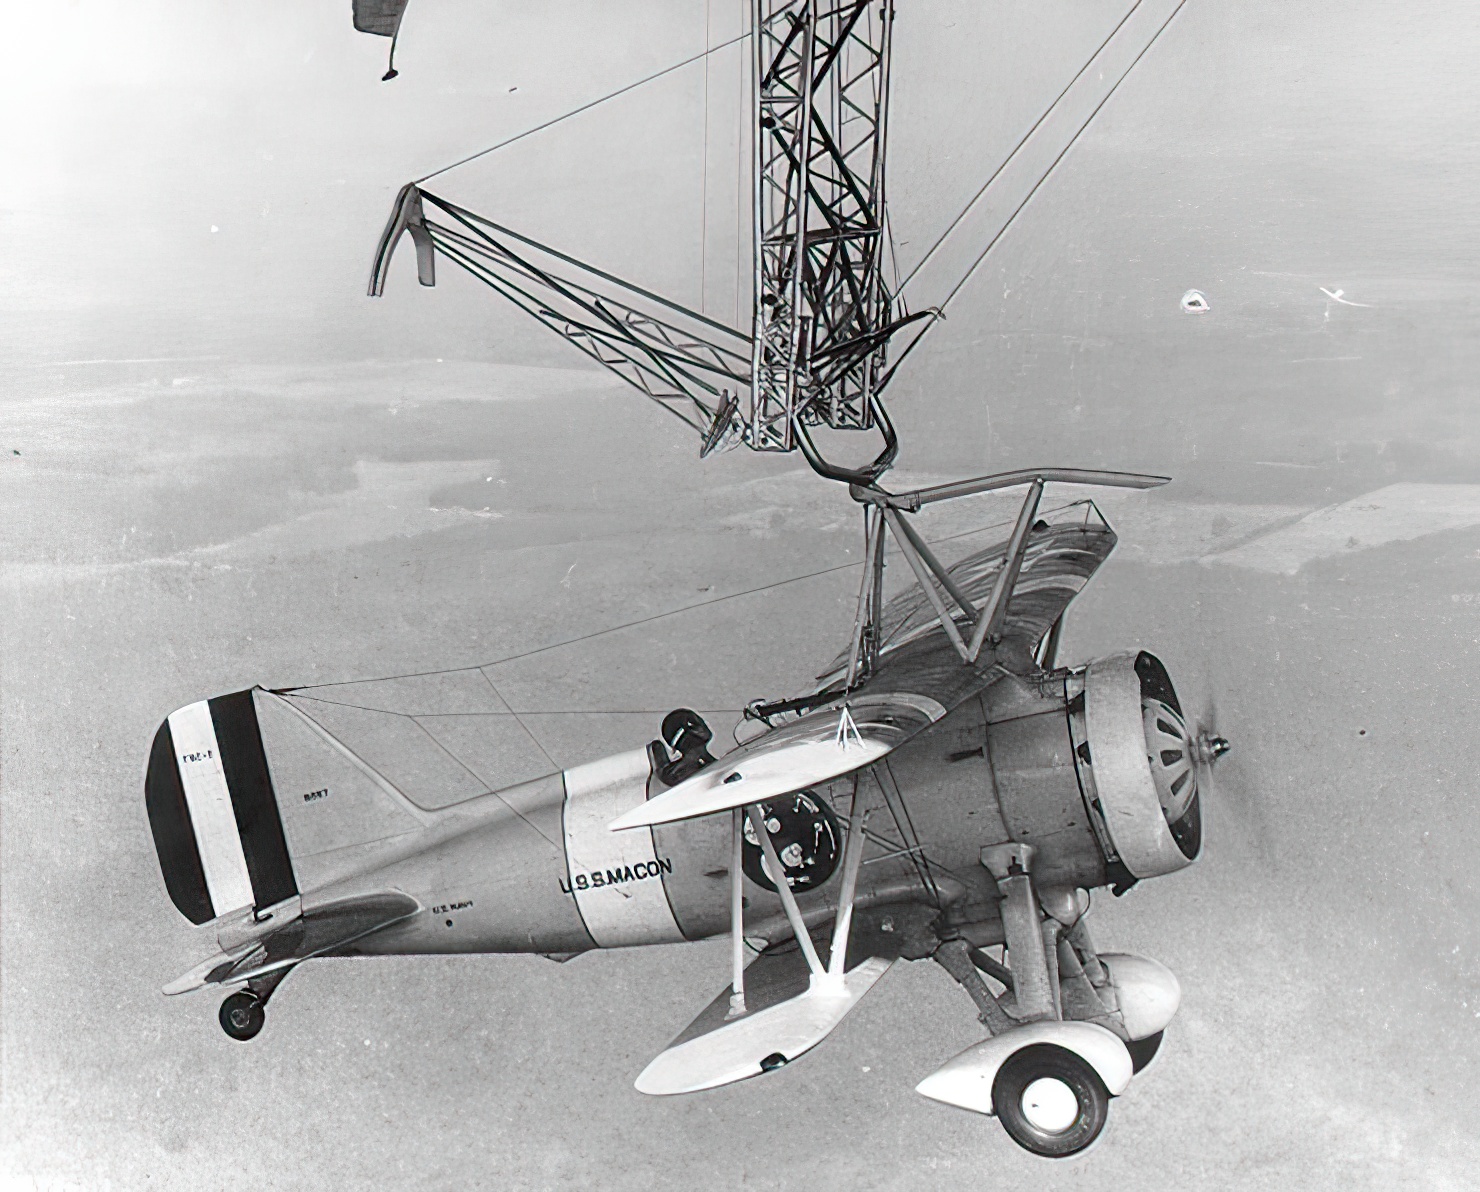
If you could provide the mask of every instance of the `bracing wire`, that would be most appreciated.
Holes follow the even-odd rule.
[[[741,252],[744,241],[744,231],[746,208],[745,196],[746,176],[744,165],[746,142],[745,136],[749,73],[744,56],[741,56],[737,73],[739,84],[737,91],[736,142],[736,191],[735,198],[736,220],[735,255],[735,308],[734,320],[737,327],[741,322],[742,276],[744,271],[741,258]],[[742,14],[742,37],[745,18]]]
[[[1056,156],[1048,168],[1013,211],[1007,220],[940,304],[942,310],[970,279],[992,249],[1063,159],[1138,63],[1153,46],[1185,5],[1186,0],[1178,0],[1177,5],[1150,40],[1102,98],[1070,140]]]
[[[518,141],[542,131],[665,76],[743,40],[750,35],[747,30],[722,43],[711,47],[591,101],[479,151],[462,158],[414,180],[414,184],[418,185],[458,167],[502,149]]]
[[[473,672],[525,659],[704,608],[861,567],[864,562],[856,560],[691,604],[492,660],[460,667],[443,668],[272,689],[276,695],[296,694],[324,688]],[[938,545],[1003,528],[1010,523],[1003,521],[954,534],[926,540],[931,545]],[[1057,510],[1044,510],[1039,516],[1048,516]]]
[[[1088,69],[1099,55],[1141,5],[1143,0],[1136,1],[1055,98],[1051,101],[982,185],[899,283],[897,289],[902,290],[930,259],[982,198],[991,186]]]
[[[934,309],[938,317],[943,316],[944,310],[971,278],[1053,172],[1142,58],[1149,52],[1185,5],[1186,0],[1179,0],[1174,9],[1094,108],[1034,184],[945,297]],[[933,319],[924,323],[919,331],[893,360],[879,387],[888,383],[933,323]]]
[[[441,720],[446,719],[542,717],[642,715],[665,715],[672,708],[589,708],[567,709],[513,709],[511,705],[508,711],[438,712],[411,712],[305,694],[306,688],[286,689],[286,694],[295,699],[306,700],[321,704],[417,720]],[[742,714],[743,708],[695,708],[698,713],[706,715]],[[374,682],[382,680],[363,680],[358,682]],[[356,685],[356,681],[352,681],[346,685]],[[500,694],[500,701],[507,703]]]
[[[701,313],[706,312],[707,278],[707,203],[710,118],[710,58],[708,49],[711,37],[711,16],[712,0],[705,0],[704,41],[705,48],[703,88],[703,121],[701,183],[701,280],[699,296],[699,308]]]

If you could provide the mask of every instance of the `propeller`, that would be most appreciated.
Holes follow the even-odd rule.
[[[1201,829],[1197,818],[1189,818],[1188,813],[1201,794],[1215,801],[1213,771],[1217,760],[1230,750],[1230,742],[1215,732],[1216,714],[1210,698],[1195,721],[1191,721],[1172,703],[1153,697],[1143,697],[1143,722],[1148,750],[1147,757],[1164,815],[1178,844],[1190,859],[1201,847]]]
[[[1231,817],[1243,823],[1246,829],[1252,830],[1256,839],[1264,839],[1266,826],[1258,808],[1239,791],[1229,791],[1226,784],[1215,781],[1214,775],[1219,759],[1229,753],[1232,747],[1228,739],[1217,732],[1218,714],[1213,696],[1208,694],[1192,728],[1193,756],[1197,774],[1197,785],[1210,802],[1217,802],[1220,811],[1227,810]]]
[[[1196,722],[1194,733],[1194,754],[1198,768],[1199,786],[1205,789],[1204,778],[1211,787],[1211,776],[1216,762],[1231,750],[1231,744],[1225,737],[1218,735],[1213,727],[1217,721],[1216,707],[1213,697],[1209,695]]]

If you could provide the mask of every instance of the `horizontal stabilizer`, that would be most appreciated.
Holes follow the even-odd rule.
[[[746,1012],[732,1018],[728,988],[672,1043],[646,1067],[634,1083],[638,1091],[652,1095],[672,1095],[717,1087],[761,1074],[796,1059],[830,1034],[893,963],[878,957],[868,959],[841,977],[810,978],[799,951],[762,955],[746,971]]]
[[[209,983],[219,982],[218,970],[224,973],[247,957],[253,950],[250,945],[230,952],[220,952],[208,958],[175,980],[165,985],[162,990],[164,996],[174,996],[196,990]]]
[[[393,891],[336,901],[304,913],[277,930],[209,958],[162,989],[167,996],[189,992],[208,984],[231,984],[244,982],[338,949],[417,913],[421,908],[417,900],[403,893]]]
[[[875,762],[947,712],[936,700],[912,694],[890,694],[861,697],[845,707],[834,706],[814,711],[755,740],[697,774],[610,822],[612,831],[669,823],[733,809],[813,786]]]

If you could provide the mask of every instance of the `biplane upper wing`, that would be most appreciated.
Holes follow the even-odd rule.
[[[1005,658],[1027,658],[1114,549],[1118,539],[1092,502],[1084,501],[1062,510],[1054,523],[1040,519],[1029,532],[1019,573],[1009,595],[1002,630],[1003,640],[1020,648],[999,652]],[[934,634],[944,642],[945,632],[928,597],[915,583],[886,603],[878,620],[882,658],[897,652]],[[963,594],[978,606],[987,601],[1009,554],[1010,544],[1005,540],[968,555],[945,570]],[[846,652],[836,657],[818,681],[825,687],[845,674],[849,660]],[[970,628],[959,611],[954,620],[964,629]]]
[[[946,714],[949,708],[929,696],[906,692],[858,694],[848,701],[833,701],[726,755],[717,763],[611,821],[613,831],[674,822],[742,807],[832,779],[873,763]]]

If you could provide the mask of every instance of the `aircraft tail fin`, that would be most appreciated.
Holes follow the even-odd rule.
[[[200,924],[246,906],[267,907],[294,896],[298,888],[267,763],[252,691],[243,691],[186,706],[171,714],[156,732],[145,779],[146,806],[165,883],[174,905],[192,922]]]
[[[364,846],[421,829],[434,815],[416,805],[332,733],[279,696],[260,689],[250,689],[188,705],[170,714],[155,735],[145,778],[145,802],[166,887],[178,911],[198,925],[249,907],[260,911],[340,877]]]

